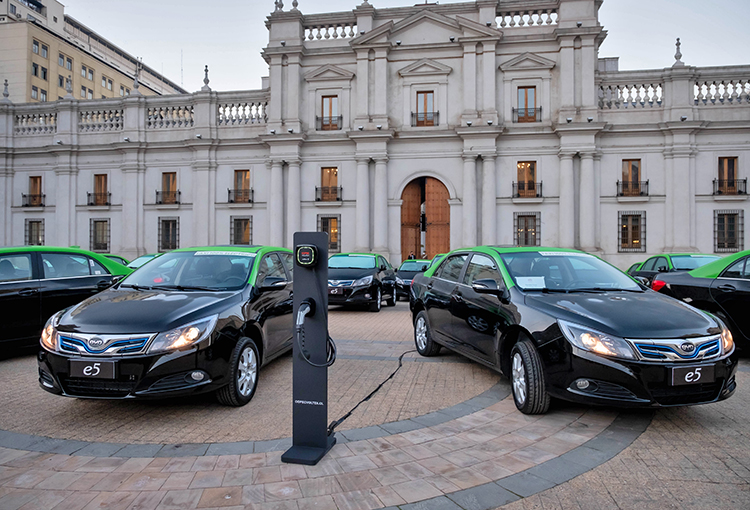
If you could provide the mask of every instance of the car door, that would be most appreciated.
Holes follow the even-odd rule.
[[[278,253],[284,265],[287,275],[288,284],[286,286],[286,298],[279,304],[279,311],[281,315],[280,319],[281,323],[280,328],[288,330],[288,338],[282,344],[282,350],[292,346],[293,336],[293,326],[294,322],[293,313],[293,296],[294,258],[292,254],[287,252],[280,252]]]
[[[382,283],[382,288],[383,298],[395,296],[395,271],[388,261],[383,256],[378,256],[377,260],[379,271],[379,277]]]
[[[492,258],[485,254],[476,253],[471,256],[459,285],[454,289],[452,303],[452,330],[461,349],[468,355],[495,364],[495,336],[498,329],[504,330],[511,323],[507,320],[508,315],[498,297],[491,294],[477,293],[472,287],[473,281],[481,279],[494,279],[501,290],[505,285],[496,264]]]
[[[750,302],[750,257],[745,257],[731,264],[711,285],[711,296],[728,317],[732,320],[743,336],[750,338]]]
[[[649,279],[650,281],[657,273],[656,264],[659,259],[664,259],[664,265],[667,266],[665,257],[653,257],[646,260],[641,267],[640,270],[634,272],[633,275],[636,276],[641,276]]]
[[[105,289],[111,285],[112,275],[98,262],[83,254],[62,252],[39,252],[42,269],[42,277],[40,289],[41,295],[42,318],[43,322],[56,312],[78,303],[91,296]]]
[[[425,304],[431,331],[441,336],[443,341],[455,348],[458,344],[452,332],[452,298],[454,291],[458,286],[468,254],[464,253],[452,255],[446,258],[435,272],[432,279],[426,283]]]
[[[36,253],[9,253],[0,255],[0,319],[3,325],[0,329],[0,341],[9,341],[28,340],[37,342],[43,326],[39,286],[38,269],[35,263]]]
[[[260,293],[257,299],[256,305],[266,341],[266,360],[275,355],[291,341],[292,327],[290,313],[285,308],[291,296],[292,284],[288,280],[284,266],[279,256],[275,251],[262,256],[256,280],[256,286]]]

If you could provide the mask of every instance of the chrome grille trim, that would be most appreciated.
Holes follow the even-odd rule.
[[[87,355],[88,356],[124,356],[144,353],[149,343],[157,335],[154,333],[123,335],[71,334],[59,332],[59,337],[60,349],[63,353]],[[91,345],[91,339],[101,339],[102,345]]]
[[[711,359],[719,357],[721,353],[721,335],[711,336],[687,339],[626,339],[633,347],[640,360],[657,362],[670,361],[681,361],[688,362]],[[693,347],[692,352],[682,349],[682,344],[691,344]]]
[[[354,280],[328,280],[328,286],[331,287],[349,287],[353,285]]]

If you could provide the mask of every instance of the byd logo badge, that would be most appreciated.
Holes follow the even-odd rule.
[[[680,345],[680,347],[684,352],[689,353],[693,352],[695,350],[695,346],[691,343],[687,342],[684,342],[684,343]]]
[[[93,348],[99,348],[103,346],[105,342],[103,339],[96,337],[88,340],[88,345]]]

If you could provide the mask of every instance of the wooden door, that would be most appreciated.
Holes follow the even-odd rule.
[[[447,189],[438,179],[427,177],[425,180],[425,197],[426,236],[425,247],[427,258],[431,258],[440,253],[447,253],[450,249],[450,218],[449,193]]]
[[[422,192],[419,180],[414,180],[407,185],[402,193],[401,220],[401,240],[402,260],[406,260],[412,251],[419,258],[420,252],[420,243],[421,198]]]

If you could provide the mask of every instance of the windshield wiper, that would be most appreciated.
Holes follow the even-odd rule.
[[[544,293],[567,293],[571,292],[567,289],[548,288],[544,287],[546,288],[532,288],[522,289],[525,291],[540,291]]]
[[[218,289],[202,286],[195,286],[173,285],[159,285],[151,287],[151,289],[158,290],[171,290],[186,291],[190,290],[203,291],[215,291]]]
[[[122,288],[132,288],[136,290],[151,290],[152,288],[153,287],[134,284],[123,284],[119,287]]]
[[[569,289],[573,292],[617,292],[621,291],[626,292],[635,292],[639,293],[644,291],[643,290],[637,289],[631,289],[603,287],[593,287],[589,288],[581,288]]]

